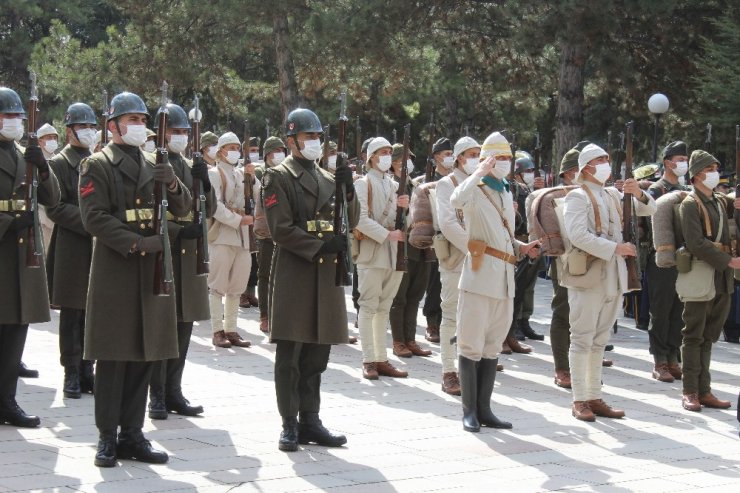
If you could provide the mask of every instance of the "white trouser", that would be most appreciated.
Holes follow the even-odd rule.
[[[586,290],[568,289],[568,298],[570,309],[569,317],[571,338],[569,354],[573,401],[593,400],[601,398],[602,362],[604,351],[604,346],[608,343],[613,325],[621,308],[622,296],[607,296],[600,289]]]
[[[491,359],[497,358],[512,322],[513,314],[513,298],[493,298],[466,291],[460,290],[457,312],[458,328],[458,350],[459,354],[471,360],[478,361],[482,358]]]
[[[440,349],[443,373],[456,372],[456,367],[457,351],[455,345],[450,343],[450,339],[455,336],[457,325],[457,312],[459,292],[458,286],[461,272],[440,271],[441,289],[441,305],[442,315],[440,327]]]
[[[358,288],[360,295],[358,302],[359,307],[358,320],[358,326],[363,355],[363,363],[387,361],[386,345],[387,325],[389,318],[389,311],[403,276],[403,272],[388,269],[372,268],[358,268]]]
[[[226,295],[241,295],[245,290],[249,279],[251,268],[251,255],[248,249],[244,249],[240,247],[225,245],[209,244],[209,256],[210,258],[208,280],[208,285],[210,292],[223,296]]]

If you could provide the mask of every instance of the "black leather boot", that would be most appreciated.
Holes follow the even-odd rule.
[[[94,394],[94,362],[89,360],[83,360],[81,364],[80,371],[80,389],[81,393],[85,393]]]
[[[77,399],[81,398],[80,374],[78,366],[65,366],[64,369],[63,396],[67,398]]]
[[[118,458],[123,459],[129,459],[147,463],[160,464],[168,463],[169,455],[165,452],[152,448],[150,441],[145,438],[141,430],[137,428],[124,428],[118,436],[117,451]]]
[[[0,422],[9,424],[16,427],[33,428],[40,425],[40,419],[38,416],[28,415],[25,412],[17,403],[14,396],[4,396],[0,398]]]
[[[96,467],[112,467],[116,465],[117,459],[117,447],[116,432],[110,432],[104,433],[100,432],[94,463]]]
[[[544,340],[544,335],[536,333],[529,323],[529,320],[520,320],[518,326],[519,324],[519,329],[524,336],[529,339],[541,341]]]
[[[314,443],[318,445],[329,447],[340,447],[347,443],[347,438],[343,435],[332,434],[328,429],[324,427],[319,417],[318,413],[300,413],[299,417],[298,440],[300,444],[305,444]]]
[[[491,397],[494,386],[498,362],[498,358],[494,359],[487,359],[483,358],[479,363],[478,368],[478,390],[477,403],[478,417],[481,426],[503,429],[509,429],[513,428],[512,424],[498,419],[492,412],[490,406]]]
[[[175,412],[184,416],[197,416],[203,413],[205,411],[201,405],[195,406],[190,405],[189,401],[180,393],[168,393],[165,399],[166,412]]]
[[[40,373],[36,370],[32,369],[29,369],[21,360],[19,367],[19,377],[26,378],[38,378]]]
[[[480,424],[477,414],[477,395],[478,393],[477,372],[478,363],[463,356],[459,356],[458,372],[461,390],[461,397],[463,409],[463,427],[465,431],[476,432],[480,432]]]
[[[148,415],[150,419],[161,420],[167,419],[168,413],[166,408],[164,391],[162,388],[151,385],[149,394]]]
[[[283,429],[280,435],[278,448],[282,451],[292,452],[298,450],[298,422],[296,417],[283,417]]]

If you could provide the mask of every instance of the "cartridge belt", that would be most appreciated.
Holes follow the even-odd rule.
[[[0,200],[0,212],[21,212],[26,210],[26,204],[25,200],[21,199],[17,199],[13,200]]]
[[[153,219],[154,215],[154,209],[128,209],[126,212],[126,222],[133,222],[149,220]],[[168,221],[183,222],[192,222],[194,213],[190,212],[185,216],[179,217],[174,215],[170,212],[166,212],[166,218]]]
[[[307,232],[333,232],[334,230],[333,224],[331,221],[323,220],[311,220],[307,222]]]

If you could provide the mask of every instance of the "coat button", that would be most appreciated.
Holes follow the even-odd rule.
[[[323,238],[323,233],[319,232],[317,236],[319,237],[317,238]]]
[[[140,253],[142,257],[146,255],[146,252],[142,252],[144,251],[140,252]]]
[[[140,223],[140,229],[146,229],[146,227],[145,223]]]
[[[141,200],[140,198],[136,198],[135,202],[138,206],[139,205],[141,204]]]
[[[337,264],[337,260],[335,257],[334,262],[336,264]]]
[[[24,240],[23,238],[19,238],[18,242],[19,244],[23,244]]]
[[[182,255],[185,255],[186,254],[186,250],[184,249],[182,249],[181,252]]]
[[[319,260],[319,263],[323,263],[324,261],[323,257],[322,259],[321,257]]]

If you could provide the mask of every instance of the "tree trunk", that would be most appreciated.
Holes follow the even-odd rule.
[[[285,120],[289,112],[303,103],[303,99],[299,93],[296,82],[292,51],[290,45],[290,38],[289,27],[287,18],[278,11],[273,18],[273,37],[276,54],[276,65],[278,70],[278,74],[283,120]]]
[[[560,163],[564,154],[577,143],[581,140],[583,125],[584,75],[587,56],[585,45],[581,42],[570,40],[562,40],[561,45],[561,56],[558,87],[558,96],[555,139],[554,168],[553,172],[555,177],[559,173]]]

